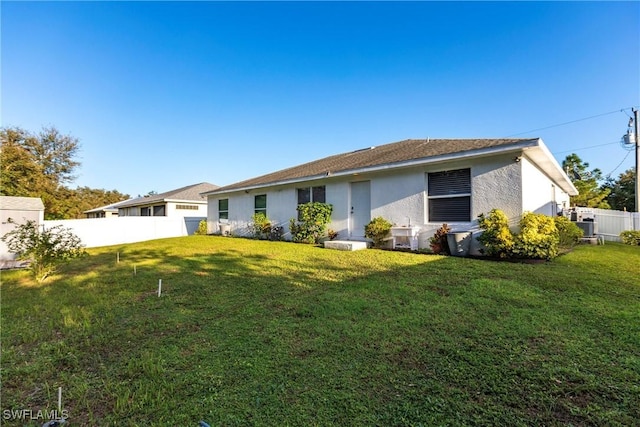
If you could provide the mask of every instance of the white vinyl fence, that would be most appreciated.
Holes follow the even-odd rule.
[[[621,240],[619,236],[622,231],[631,230],[640,230],[640,213],[636,213],[612,210],[601,209],[597,209],[593,209],[598,230],[596,234],[602,236],[605,240],[621,242]]]
[[[203,217],[148,217],[133,216],[129,217],[121,217],[67,220],[47,220],[43,222],[44,227],[49,228],[59,225],[69,229],[80,238],[83,244],[88,248],[138,242],[143,241],[164,238],[184,236],[193,234],[197,228],[200,221],[207,218]]]

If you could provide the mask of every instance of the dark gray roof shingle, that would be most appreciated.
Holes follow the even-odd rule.
[[[145,197],[141,197],[118,203],[116,207],[121,208],[148,204],[168,200],[182,200],[189,201],[206,202],[206,197],[201,196],[201,193],[212,191],[220,187],[216,185],[204,182],[203,183],[195,184],[169,191]]]
[[[525,139],[411,139],[334,155],[264,175],[239,182],[216,189],[212,193],[278,183],[284,181],[293,180],[384,165],[391,165],[414,160],[425,159],[450,154],[468,152],[497,147],[505,147],[528,141],[534,142],[539,139]]]

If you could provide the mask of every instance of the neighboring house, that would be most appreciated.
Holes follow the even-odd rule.
[[[218,186],[205,182],[184,187],[158,194],[151,195],[128,200],[117,204],[118,216],[122,217],[129,216],[157,216],[180,217],[207,217],[207,199],[201,193],[216,190]]]
[[[0,237],[14,229],[17,224],[23,224],[29,221],[34,221],[38,224],[42,224],[44,220],[44,204],[40,198],[26,197],[0,196]],[[0,261],[7,261],[15,259],[15,255],[8,252],[6,244],[0,241]]]
[[[118,217],[118,205],[124,202],[119,202],[100,207],[89,210],[83,212],[86,216],[86,218],[103,218]]]
[[[272,222],[288,228],[289,219],[297,217],[297,204],[309,202],[325,202],[333,205],[331,228],[339,233],[338,239],[363,240],[365,226],[372,218],[380,216],[399,226],[419,226],[419,247],[429,247],[428,239],[442,223],[448,223],[455,230],[477,229],[477,216],[494,208],[502,209],[514,222],[525,210],[554,216],[578,192],[541,139],[441,139],[409,140],[343,153],[208,191],[208,220],[210,232],[219,232],[221,223],[234,234],[246,235],[253,213],[264,212]]]

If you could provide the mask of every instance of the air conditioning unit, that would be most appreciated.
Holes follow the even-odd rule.
[[[575,223],[579,228],[583,230],[584,234],[584,237],[594,237],[598,232],[597,222],[593,221],[579,221]]]

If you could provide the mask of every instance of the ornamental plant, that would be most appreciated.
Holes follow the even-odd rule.
[[[640,230],[626,230],[628,231],[623,231],[620,235],[621,238],[623,243],[629,245],[636,246],[640,246]]]
[[[563,216],[556,216],[554,219],[555,225],[558,232],[559,243],[559,247],[564,248],[571,248],[579,243],[584,234],[583,230],[578,227],[575,223],[570,221],[567,217]]]
[[[257,212],[252,217],[252,222],[248,225],[254,238],[259,239],[264,239],[269,237],[271,232],[271,222],[266,215],[262,212]]]
[[[376,217],[371,220],[365,227],[365,237],[372,239],[375,247],[380,247],[383,243],[385,238],[389,235],[392,225],[391,223],[382,217]]]
[[[16,254],[18,260],[29,260],[29,269],[38,283],[44,282],[46,278],[56,272],[58,266],[71,260],[87,255],[79,238],[71,230],[60,225],[46,229],[37,225],[35,221],[31,221],[18,225],[15,229],[5,234],[0,240],[6,243],[9,252]]]
[[[325,235],[327,225],[331,222],[331,218],[333,207],[331,204],[315,202],[299,204],[297,208],[298,214],[298,219],[291,218],[289,226],[293,241],[299,243],[306,243],[313,244],[318,243],[320,238]]]
[[[520,231],[516,236],[511,251],[514,257],[518,258],[535,259],[545,259],[549,260],[555,258],[558,254],[558,250],[559,238],[557,229],[555,225],[554,219],[543,214],[537,214],[530,212],[526,212],[522,217],[520,221]]]
[[[514,237],[509,228],[509,221],[507,216],[502,210],[496,209],[492,209],[487,215],[481,214],[478,216],[479,220],[479,225],[483,232],[477,239],[484,245],[486,254],[490,256],[497,256],[503,258],[507,258],[511,256],[511,251],[514,244]]]
[[[447,239],[447,235],[451,230],[447,223],[443,223],[441,227],[437,229],[433,236],[429,240],[430,246],[434,254],[443,254],[450,255],[450,252]]]

